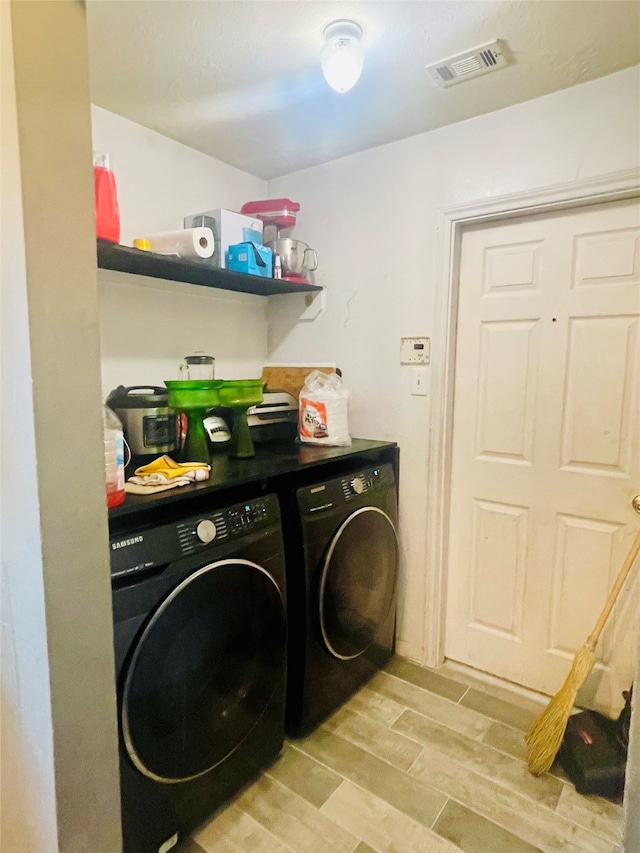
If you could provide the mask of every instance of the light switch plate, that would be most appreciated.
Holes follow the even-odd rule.
[[[411,395],[416,396],[428,396],[427,386],[428,382],[427,368],[423,367],[416,367],[412,369]]]
[[[400,360],[400,364],[419,364],[428,365],[430,362],[430,339],[427,337],[401,337]]]

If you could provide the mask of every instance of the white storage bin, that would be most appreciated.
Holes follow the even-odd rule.
[[[188,216],[184,220],[184,228],[191,228],[201,226],[212,227],[216,244],[216,252],[217,260],[220,267],[226,268],[226,252],[229,246],[248,241],[262,244],[263,226],[262,220],[225,209],[219,209]],[[216,224],[214,229],[211,223],[211,219]]]

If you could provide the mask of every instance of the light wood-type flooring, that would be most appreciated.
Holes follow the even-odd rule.
[[[580,796],[558,767],[537,778],[527,772],[523,734],[544,707],[529,698],[447,667],[433,671],[396,658],[318,729],[305,739],[287,741],[279,759],[225,808],[180,844],[180,853],[402,853],[465,851],[469,853],[574,853],[614,853],[621,849],[622,809],[606,799]]]

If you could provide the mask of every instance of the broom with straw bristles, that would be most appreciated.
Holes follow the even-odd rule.
[[[585,643],[576,653],[570,672],[563,686],[550,701],[546,708],[537,719],[525,737],[528,749],[527,758],[529,770],[536,775],[549,770],[560,748],[571,711],[578,691],[590,674],[595,663],[595,649],[600,635],[621,589],[640,550],[640,530],[639,530],[595,626]]]

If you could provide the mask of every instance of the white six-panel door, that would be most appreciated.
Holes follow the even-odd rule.
[[[630,501],[640,491],[639,372],[640,347],[640,214],[636,200],[518,219],[505,224],[469,228],[462,238],[457,338],[447,605],[446,657],[547,694],[554,694],[564,682],[575,652],[590,633],[640,521]],[[637,643],[638,579],[627,584],[597,648],[598,665],[578,698],[586,705],[614,714],[622,707],[621,691],[632,684]]]

